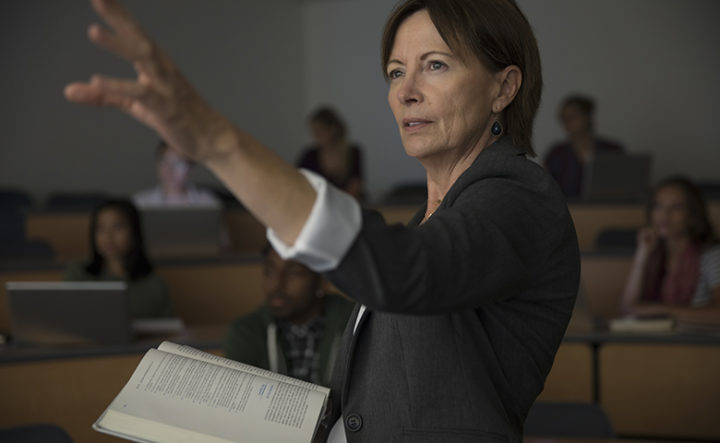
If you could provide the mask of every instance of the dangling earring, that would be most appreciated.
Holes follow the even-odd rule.
[[[499,136],[502,132],[502,128],[501,124],[497,121],[495,121],[492,126],[491,129],[491,131],[492,135],[497,136]]]

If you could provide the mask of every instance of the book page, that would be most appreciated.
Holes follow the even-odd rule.
[[[218,439],[239,442],[274,441],[310,443],[327,398],[326,393],[289,383],[183,356],[150,348],[129,381],[96,424],[96,428],[119,434],[131,434],[140,440],[177,441],[177,432],[184,436],[183,441],[195,441],[192,435],[209,435]],[[166,435],[168,428],[177,430]],[[154,422],[163,424],[158,427]]]
[[[270,379],[298,385],[313,390],[317,390],[329,395],[330,389],[326,387],[318,385],[260,368],[225,358],[209,353],[202,351],[186,345],[181,345],[167,341],[164,341],[158,348],[158,350],[180,355],[226,367],[236,369],[253,374],[259,375]]]

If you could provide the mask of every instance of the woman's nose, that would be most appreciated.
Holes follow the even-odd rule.
[[[397,93],[397,97],[400,103],[408,105],[415,103],[419,103],[422,99],[422,94],[421,94],[418,80],[414,74],[407,74],[402,79]]]

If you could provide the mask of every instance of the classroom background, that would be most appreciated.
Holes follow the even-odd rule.
[[[394,0],[124,0],[126,4],[210,104],[293,163],[310,140],[306,116],[319,105],[330,105],[342,115],[349,129],[348,139],[362,146],[368,204],[381,210],[389,221],[406,222],[418,205],[386,204],[386,197],[398,186],[425,181],[421,165],[405,155],[387,101],[379,54],[381,29]],[[621,142],[628,152],[652,155],[651,183],[676,173],[688,176],[707,190],[708,208],[716,230],[720,230],[720,124],[720,59],[716,54],[720,44],[720,2],[713,0],[516,0],[535,30],[541,52],[545,87],[533,134],[539,163],[552,143],[565,138],[556,113],[563,97],[578,92],[596,99],[596,132]],[[92,74],[133,75],[125,64],[87,41],[86,27],[96,19],[86,0],[9,0],[0,3],[0,188],[23,190],[32,198],[22,234],[49,244],[53,256],[37,261],[0,260],[0,333],[7,332],[10,322],[3,284],[8,281],[61,280],[66,263],[88,257],[89,208],[48,209],[48,198],[56,194],[129,195],[156,184],[154,154],[158,135],[113,110],[99,111],[68,103],[61,93],[67,82],[87,78]],[[574,202],[569,207],[577,228],[582,257],[580,312],[574,319],[540,398],[541,402],[589,406],[579,414],[594,414],[599,408],[611,422],[613,438],[705,442],[720,440],[720,331],[620,335],[597,332],[593,320],[613,318],[630,266],[634,231],[645,222],[645,201]],[[59,423],[75,441],[113,441],[89,428],[130,375],[148,344],[136,344],[122,348],[66,351],[0,352],[0,428],[40,422]],[[178,339],[218,354],[222,331],[232,319],[249,312],[262,303],[260,251],[265,242],[263,229],[242,207],[229,203],[222,211],[230,250],[218,255],[161,257],[155,261],[157,273],[167,282],[176,312],[188,328]],[[624,247],[600,248],[597,238],[608,228],[622,231]],[[192,170],[192,182],[217,190],[223,187],[201,166]],[[537,411],[535,427],[564,416],[569,410],[553,409]],[[588,432],[587,415],[571,415],[581,429]],[[549,429],[550,437],[561,437],[568,427]]]

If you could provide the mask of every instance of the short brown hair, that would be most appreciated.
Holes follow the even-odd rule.
[[[513,0],[406,0],[395,8],[386,23],[382,41],[382,64],[385,77],[387,78],[387,65],[398,28],[404,20],[417,11],[427,10],[433,23],[443,39],[453,51],[463,56],[475,56],[490,72],[498,72],[510,65],[517,65],[522,73],[522,83],[517,95],[513,101],[504,111],[504,121],[505,131],[512,139],[515,145],[526,149],[529,155],[535,156],[531,141],[533,121],[540,102],[542,86],[542,74],[538,46],[531,27],[524,15]]]

